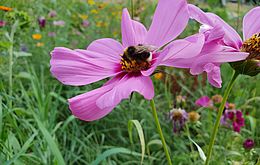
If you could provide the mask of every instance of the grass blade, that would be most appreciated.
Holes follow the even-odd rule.
[[[129,120],[128,123],[128,131],[131,144],[132,142],[133,144],[132,133],[133,124],[134,124],[138,133],[139,138],[141,145],[141,151],[142,155],[141,160],[141,165],[143,162],[145,151],[145,142],[143,130],[141,125],[139,121],[137,120]]]

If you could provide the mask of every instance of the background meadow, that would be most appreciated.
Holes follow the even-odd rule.
[[[140,164],[142,156],[144,155],[143,164],[166,164],[166,160],[161,143],[154,124],[149,103],[138,94],[134,94],[131,100],[124,100],[106,117],[98,121],[90,122],[83,122],[72,116],[68,108],[67,99],[77,95],[101,86],[104,81],[81,87],[73,87],[62,85],[51,74],[49,70],[50,53],[54,47],[59,46],[84,49],[94,39],[109,37],[121,40],[120,28],[121,12],[125,6],[132,12],[130,1],[110,0],[99,1],[89,0],[0,0],[0,6],[13,8],[9,11],[0,10],[0,117],[0,164],[12,165],[35,164],[92,164]],[[155,101],[164,134],[172,156],[173,163],[183,165],[203,163],[201,156],[191,139],[206,153],[207,147],[217,113],[214,107],[200,107],[195,104],[196,100],[205,95],[210,97],[223,94],[229,80],[232,74],[232,70],[228,63],[222,66],[223,87],[219,89],[213,87],[208,84],[205,75],[191,76],[187,70],[159,68],[164,73],[158,73],[153,76],[156,96]],[[241,76],[235,84],[228,101],[235,104],[236,108],[242,111],[245,119],[245,125],[239,133],[228,127],[221,126],[216,140],[211,165],[242,164],[251,165],[260,163],[260,103],[260,75],[255,77]],[[238,30],[241,31],[242,18],[247,11],[256,6],[258,2],[251,1],[244,3],[228,3],[224,6],[217,0],[200,1],[194,0],[189,2],[200,6],[203,10],[216,13]],[[134,18],[142,22],[148,27],[157,2],[152,0],[134,0]],[[196,111],[200,116],[199,120],[187,120],[185,125],[177,131],[173,132],[173,121],[169,117],[169,111],[174,108],[181,108],[189,112]],[[191,20],[185,31],[179,38],[183,38],[198,31],[199,24]],[[243,142],[249,138],[254,140],[254,146],[250,149],[243,147]],[[137,121],[141,126],[136,129],[135,125],[131,120]],[[139,138],[143,131],[144,137]],[[45,23],[44,27],[42,21],[44,17]],[[145,151],[143,155],[141,148]]]

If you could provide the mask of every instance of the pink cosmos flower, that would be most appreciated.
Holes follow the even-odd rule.
[[[202,96],[202,97],[196,100],[195,104],[202,107],[209,107],[213,105],[212,100],[207,96]]]
[[[201,10],[197,7],[193,5],[189,5],[190,17],[201,23],[200,33],[205,34],[205,43],[200,55],[192,59],[188,59],[192,62],[191,74],[195,75],[199,74],[203,72],[207,72],[208,77],[208,81],[214,86],[220,88],[222,83],[221,76],[220,67],[221,63],[238,61],[246,59],[248,55],[247,51],[240,51],[243,44],[242,40],[237,32],[230,26],[226,23],[218,16],[212,13],[206,13]],[[260,22],[256,20],[260,15],[260,6],[248,12],[249,13],[244,17],[243,28],[244,36],[244,40],[247,40],[255,34],[260,32]],[[188,66],[190,65],[187,61]],[[260,42],[260,39],[257,40]]]
[[[158,65],[169,65],[173,60],[181,61],[181,59],[193,57],[199,53],[203,45],[204,37],[201,33],[181,40],[177,40],[162,50],[159,49],[174,39],[183,31],[187,24],[189,18],[187,4],[185,0],[160,0],[158,4],[149,30],[146,30],[145,26],[138,22],[131,19],[127,9],[123,10],[121,23],[122,39],[122,44],[113,39],[105,38],[94,41],[84,50],[79,49],[73,50],[62,47],[57,47],[52,51],[51,62],[51,72],[56,78],[64,84],[77,86],[89,84],[109,77],[113,77],[100,88],[99,88],[72,98],[68,100],[70,109],[74,115],[82,120],[91,121],[99,119],[111,112],[116,105],[120,103],[122,99],[126,99],[130,96],[132,92],[137,92],[144,96],[148,101],[154,97],[154,88],[150,76]]]

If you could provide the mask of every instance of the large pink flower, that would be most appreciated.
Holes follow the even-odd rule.
[[[149,77],[158,65],[165,65],[175,60],[179,61],[184,58],[191,58],[199,53],[204,43],[204,35],[198,34],[181,40],[177,40],[162,50],[160,48],[174,39],[183,31],[187,24],[189,17],[187,4],[185,0],[160,0],[156,9],[151,26],[147,32],[145,26],[138,22],[131,19],[127,9],[123,9],[121,26],[122,34],[122,44],[115,40],[109,38],[99,39],[91,43],[86,50],[71,50],[67,48],[59,47],[55,48],[52,52],[51,63],[51,72],[58,80],[67,85],[72,85],[76,86],[89,84],[109,77],[113,77],[109,81],[99,88],[73,98],[69,99],[69,106],[73,114],[80,119],[87,121],[91,121],[99,119],[110,113],[115,106],[123,99],[128,98],[132,92],[137,92],[144,96],[144,98],[149,100],[154,97],[153,81]],[[167,53],[171,52],[170,57]]]
[[[246,59],[249,54],[244,51],[241,51],[241,49],[243,42],[238,33],[230,26],[226,23],[218,16],[212,13],[206,13],[201,10],[197,7],[193,5],[188,5],[190,17],[201,23],[200,33],[205,35],[205,43],[203,48],[200,54],[194,58],[188,59],[192,62],[187,61],[187,69],[191,64],[191,74],[196,75],[201,73],[205,71],[208,75],[208,81],[214,86],[220,88],[222,82],[221,77],[220,66],[222,63],[229,62],[240,61]],[[244,18],[243,28],[244,36],[244,40],[249,39],[253,35],[260,32],[260,22],[256,20],[260,15],[260,7],[257,7],[249,12]]]

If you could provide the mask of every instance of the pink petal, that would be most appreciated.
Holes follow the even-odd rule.
[[[147,33],[147,31],[145,27],[140,23],[136,21],[132,20],[127,9],[125,9],[127,8],[123,9],[121,26],[122,34],[122,42],[124,47],[133,46],[140,44],[144,44],[144,40]]]
[[[153,19],[153,20],[147,35],[146,42],[151,45],[157,46],[158,47],[162,46],[177,37],[185,28],[188,22],[189,18],[187,5],[186,0],[160,0],[158,3]]]
[[[207,72],[208,80],[210,84],[218,88],[221,88],[222,87],[221,83],[222,84],[221,74],[220,67],[211,63],[209,63],[204,66],[204,71]]]
[[[244,17],[243,24],[243,28],[244,40],[245,40],[252,37],[255,34],[260,32],[260,20],[259,22],[260,14],[260,7],[256,7],[254,8],[247,13]]]
[[[82,120],[86,121],[90,121],[97,120],[105,116],[112,111],[114,107],[107,107],[102,109],[97,106],[96,103],[96,102],[99,98],[100,97],[109,91],[113,89],[114,84],[109,84],[111,85],[106,85],[92,91],[79,95],[68,100],[70,109],[73,115]]]
[[[76,86],[89,84],[114,75],[118,74],[120,72],[119,67],[119,61],[115,61],[104,58],[90,58],[93,56],[101,57],[102,56],[106,56],[105,54],[101,54],[90,51],[85,50],[81,50],[74,51],[70,49],[61,47],[56,47],[51,54],[51,62],[50,60],[51,68],[51,72],[58,80],[67,85],[72,85]]]
[[[148,77],[140,75],[137,75],[127,74],[120,80],[114,88],[103,95],[97,100],[97,104],[99,108],[104,109],[102,108],[113,107],[121,102],[122,99],[128,99],[132,92],[137,92],[144,96],[145,99],[151,100],[154,96],[154,90],[152,80]]]
[[[191,67],[191,65],[193,62],[191,59],[194,57],[198,56],[202,49],[204,45],[204,42],[205,38],[203,34],[195,34],[195,35],[188,37],[187,38],[174,41],[168,46],[166,46],[171,48],[161,63],[161,65],[179,67],[184,68]]]
[[[244,60],[248,55],[248,53],[242,52],[214,52],[210,54],[206,54],[197,58],[194,62],[193,60],[193,65],[191,68],[191,74],[195,75],[199,74],[204,71],[204,66],[209,63],[218,64],[224,63],[227,62],[232,62]]]
[[[121,54],[122,54],[124,50],[124,49],[121,44],[117,41],[113,39],[107,38],[102,38],[104,39],[99,39],[92,42],[87,48],[87,50],[99,53],[103,56],[100,57],[104,58],[108,58],[117,61],[121,59],[120,53]],[[92,58],[96,58],[96,56],[95,56]]]
[[[224,41],[226,45],[231,46],[239,50],[242,45],[242,40],[238,33],[237,33],[235,29],[234,29],[218,16],[212,13],[209,14],[216,19],[216,24],[222,26],[222,27],[225,32]]]
[[[225,33],[224,37],[224,41],[226,45],[231,46],[237,49],[238,49],[241,47],[242,43],[242,41],[239,35],[234,29],[218,16],[212,13],[206,13],[201,10],[197,7],[193,5],[189,5],[189,7],[190,17],[194,19],[204,25],[208,25],[210,29],[211,28],[215,28],[213,27],[218,26],[222,27],[222,28]]]
[[[208,14],[206,13],[196,6],[191,4],[188,4],[188,8],[189,12],[191,18],[194,19],[199,22],[199,23],[208,25],[212,27],[214,26],[214,20],[208,17],[210,16],[206,15]]]

